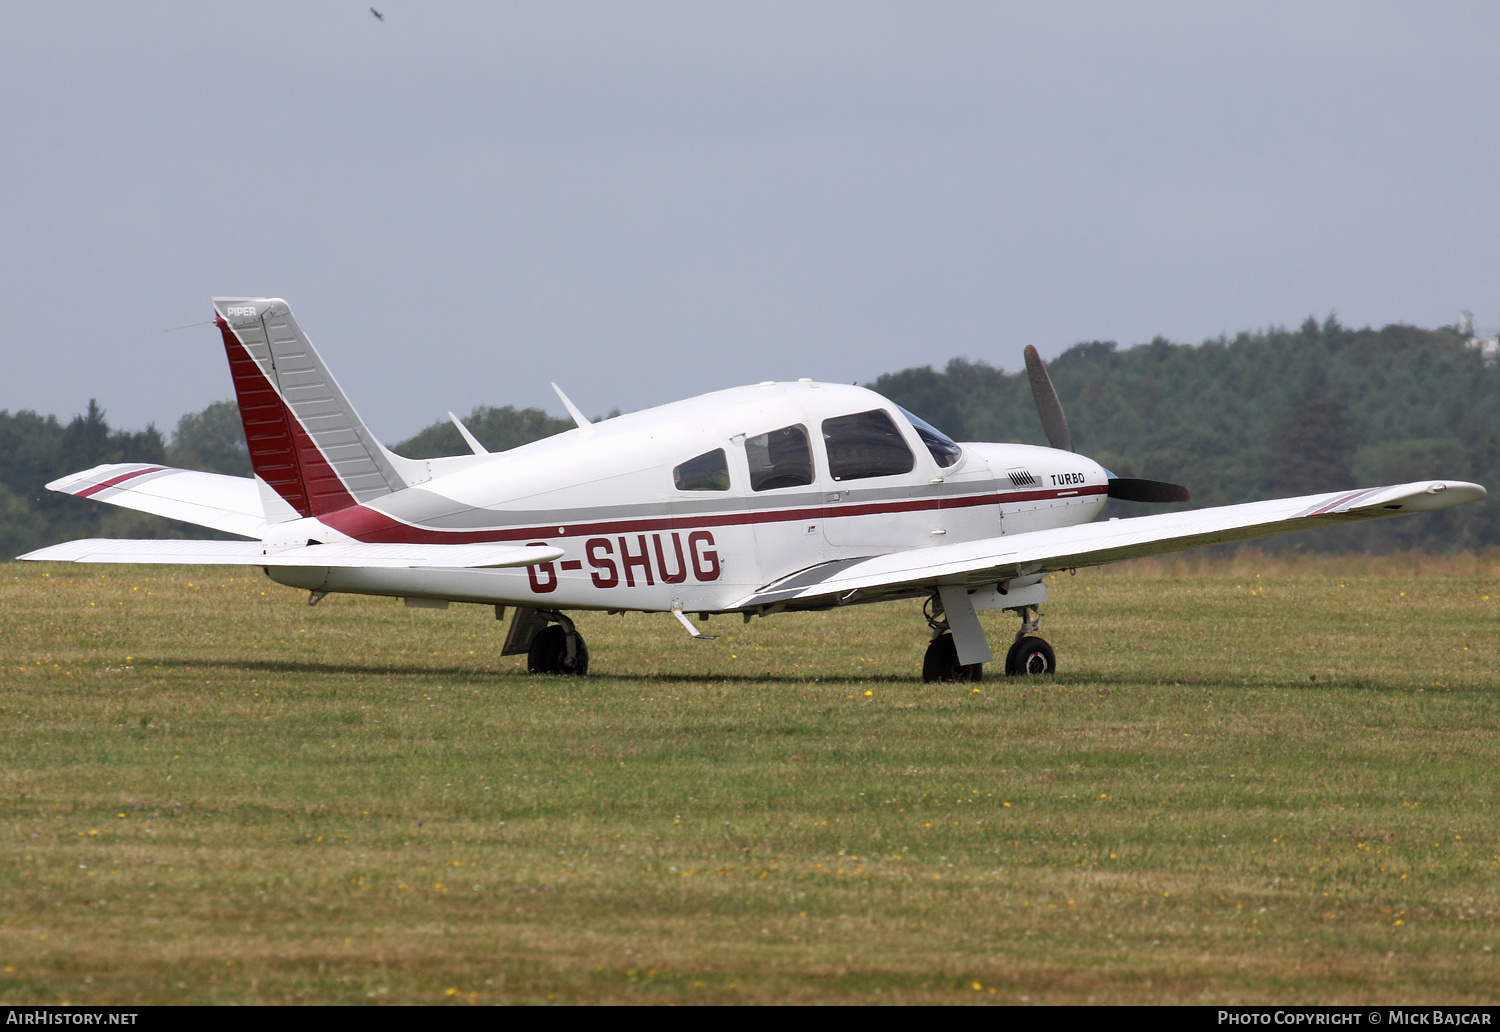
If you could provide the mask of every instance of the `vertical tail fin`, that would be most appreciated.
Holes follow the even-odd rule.
[[[214,298],[215,305],[255,474],[299,516],[322,516],[408,487],[411,462],[389,452],[370,433],[297,323],[285,300],[258,298]],[[283,509],[283,519],[296,518]],[[268,503],[268,520],[275,521]]]

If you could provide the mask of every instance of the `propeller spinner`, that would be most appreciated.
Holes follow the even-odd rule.
[[[1044,364],[1034,346],[1028,345],[1024,350],[1027,373],[1037,410],[1050,445],[1056,449],[1074,451],[1071,433],[1058,397]],[[1108,482],[1108,497],[1139,502],[1187,502],[1190,497],[1188,489],[1180,485],[1140,478],[1119,478],[1111,477]]]

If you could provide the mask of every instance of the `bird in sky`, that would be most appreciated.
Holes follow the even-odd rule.
[[[369,9],[372,15],[379,20],[383,22],[384,20],[384,15],[372,6]]]

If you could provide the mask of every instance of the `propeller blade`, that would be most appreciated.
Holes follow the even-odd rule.
[[[1035,403],[1045,432],[1051,446],[1056,449],[1074,451],[1071,433],[1059,399],[1041,358],[1034,346],[1028,345],[1024,350],[1026,368]],[[1108,482],[1108,497],[1139,502],[1187,502],[1190,498],[1188,489],[1182,486],[1158,481],[1134,478],[1111,478]]]
[[[1111,478],[1108,482],[1108,497],[1137,502],[1186,502],[1191,498],[1188,489],[1179,485],[1146,479],[1128,478]]]
[[[1047,371],[1035,347],[1028,344],[1024,351],[1027,372],[1034,399],[1045,433],[1052,447],[1061,450],[1074,451],[1071,435],[1063,410]]]

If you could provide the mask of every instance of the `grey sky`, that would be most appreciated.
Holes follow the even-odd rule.
[[[1495,231],[1500,222],[1500,5],[1416,3],[1100,4],[716,2],[379,3],[383,24],[355,2],[265,4],[6,4],[0,7],[0,302],[0,407],[72,415],[97,396],[116,426],[162,425],[231,393],[223,352],[211,327],[161,332],[208,318],[214,293],[284,296],[372,428],[390,442],[475,403],[558,406],[546,383],[557,379],[586,412],[633,409],[737,383],[805,376],[846,382],[961,355],[1016,369],[1027,342],[1051,356],[1083,338],[1188,340],[1337,312],[1346,324],[1449,323],[1467,306],[1489,327],[1500,314]]]

